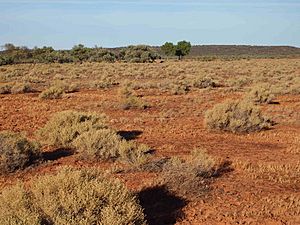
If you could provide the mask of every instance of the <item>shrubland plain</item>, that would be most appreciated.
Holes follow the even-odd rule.
[[[0,224],[148,224],[152,225],[181,224],[300,224],[300,58],[248,59],[224,59],[212,58],[198,60],[188,59],[177,61],[173,59],[148,63],[115,62],[49,63],[5,65],[0,67],[0,214]]]

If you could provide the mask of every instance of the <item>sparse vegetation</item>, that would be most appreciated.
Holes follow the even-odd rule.
[[[198,48],[192,48],[187,60],[177,61],[174,56],[165,61],[159,60],[155,63],[126,63],[120,49],[112,49],[118,63],[107,63],[98,59],[89,59],[89,50],[82,49],[71,57],[68,51],[60,54],[61,61],[72,59],[69,63],[24,63],[16,65],[5,65],[0,67],[0,86],[9,85],[9,93],[13,93],[12,88],[16,85],[28,84],[38,92],[53,86],[60,87],[65,93],[77,90],[76,85],[80,88],[80,92],[73,94],[65,94],[61,100],[47,101],[37,99],[38,93],[11,95],[0,95],[0,130],[24,131],[29,140],[41,141],[42,158],[47,162],[41,165],[39,158],[14,173],[4,172],[0,176],[0,196],[19,179],[24,181],[25,196],[19,194],[15,189],[0,208],[5,208],[16,205],[22,218],[40,218],[40,214],[24,212],[23,200],[30,199],[35,181],[45,174],[55,175],[60,165],[72,165],[81,170],[94,166],[110,172],[108,176],[122,178],[128,188],[137,192],[149,224],[179,224],[183,223],[202,224],[227,223],[231,224],[256,223],[263,224],[274,223],[299,224],[299,161],[300,144],[298,135],[300,110],[299,93],[299,59],[291,57],[287,59],[255,59],[244,55],[220,58],[220,49],[214,48],[216,55],[193,58],[200,48],[205,52],[205,45]],[[71,108],[81,115],[92,114],[99,117],[103,111],[109,118],[94,123],[82,116],[70,116],[59,122],[53,122],[52,117],[58,112]],[[152,105],[149,110],[122,110],[123,101],[130,96]],[[251,91],[262,84],[267,88],[258,95],[267,96],[269,91],[276,96],[273,104],[247,97]],[[227,98],[231,103],[211,114],[215,127],[206,127],[205,112],[218,103],[224,104]],[[190,150],[200,146],[207,149],[212,157],[202,153],[214,162],[201,156],[193,157],[189,155]],[[272,117],[278,125],[265,132],[249,132],[267,129],[274,123],[267,117]],[[85,205],[83,200],[77,207],[80,212]],[[232,132],[212,132],[205,128]],[[67,183],[61,182],[62,186],[67,185],[70,191],[74,189]],[[63,201],[69,202],[75,199],[71,197]],[[198,166],[204,162],[208,162],[207,166]],[[68,192],[72,196],[78,189]],[[232,160],[232,168],[226,169]],[[224,168],[220,161],[225,158]],[[26,206],[37,206],[29,202]],[[51,50],[44,50],[46,56]],[[46,128],[51,120],[53,124]],[[76,181],[76,187],[82,184]],[[90,196],[86,190],[84,196]],[[85,58],[79,59],[82,54]],[[102,63],[92,61],[98,60]]]
[[[240,100],[232,101],[228,100],[228,101],[216,105],[205,113],[205,123],[207,127],[213,130],[218,130],[229,131],[235,133],[246,133],[255,131],[259,131],[270,128],[272,124],[271,120],[265,116],[263,116],[260,110],[256,106],[249,102],[245,100]]]
[[[0,223],[4,225],[12,225],[23,224],[27,225],[38,224],[58,224],[71,225],[76,224],[80,225],[95,224],[123,224],[142,225],[146,224],[142,209],[134,195],[130,193],[120,181],[112,179],[94,169],[89,169],[76,170],[69,168],[63,168],[57,174],[51,175],[47,175],[36,178],[30,182],[30,187],[27,188],[22,182],[14,186],[6,188],[0,195]]]
[[[6,131],[7,132],[0,132],[0,173],[8,173],[13,172],[19,169],[24,169],[32,164],[41,157],[39,147],[37,143],[29,141],[29,140],[20,134]]]

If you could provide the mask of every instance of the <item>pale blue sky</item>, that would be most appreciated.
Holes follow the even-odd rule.
[[[239,44],[262,45],[290,45],[300,47],[300,0],[288,0],[284,1],[274,0],[210,0],[180,0],[154,0],[150,1],[142,0],[114,0],[110,1],[104,0],[20,0],[0,0],[0,45],[10,42],[17,45],[36,46],[52,46],[56,48],[70,48],[74,45],[80,43],[90,46],[96,45],[106,47],[123,46],[131,44],[139,44],[160,45],[167,41],[189,40],[194,44]]]

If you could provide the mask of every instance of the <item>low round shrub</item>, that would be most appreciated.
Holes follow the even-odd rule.
[[[203,150],[194,150],[187,160],[183,160],[178,158],[171,158],[163,167],[161,175],[161,183],[165,186],[171,191],[184,197],[191,198],[196,198],[201,196],[209,190],[209,183],[210,179],[215,173],[217,169],[215,165],[215,161]]]
[[[33,179],[30,183],[28,187],[25,188],[23,183],[19,183],[15,186],[4,189],[0,195],[0,224],[7,225],[13,225],[22,224],[26,225],[41,224],[82,225],[98,224],[109,225],[122,225],[126,224],[139,225],[146,225],[144,217],[143,210],[135,196],[127,190],[121,182],[115,179],[114,180],[94,169],[87,169],[77,170],[69,168],[64,168],[55,175],[47,175]]]
[[[23,169],[33,163],[41,157],[41,155],[38,144],[30,141],[21,135],[17,133],[9,132],[1,132],[0,135],[0,173],[6,173],[13,172],[19,169]]]
[[[39,140],[43,143],[54,146],[59,147],[71,148],[74,147],[74,142],[76,138],[85,132],[90,131],[94,131],[102,129],[107,128],[106,124],[106,118],[104,114],[89,113],[79,112],[69,110],[67,111],[60,112],[56,114],[47,122],[45,126],[37,131],[37,136]]]
[[[53,86],[49,88],[40,93],[39,98],[44,99],[57,99],[62,98],[63,94],[64,94],[64,90],[60,87]]]
[[[115,159],[119,157],[119,147],[122,140],[120,136],[113,131],[109,129],[102,129],[100,130],[91,130],[84,133],[77,138],[74,142],[74,146],[77,150],[81,158],[92,160],[102,160]]]
[[[212,78],[210,77],[200,77],[202,76],[195,78],[192,82],[192,86],[196,88],[201,88],[199,89],[205,88],[209,88],[209,87],[213,88],[218,86],[217,82]]]
[[[272,122],[268,117],[263,116],[259,108],[252,103],[245,100],[240,101],[240,100],[233,101],[229,99],[228,101],[216,105],[210,110],[205,113],[205,122],[207,127],[211,129],[233,132],[234,133],[246,133],[255,131],[259,131],[270,128],[272,126]]]
[[[92,130],[85,132],[77,138],[74,142],[74,146],[79,154],[80,158],[86,159],[94,161],[105,160],[115,160],[117,159],[126,163],[130,165],[138,167],[147,161],[148,157],[147,152],[149,152],[149,148],[148,146],[131,141],[127,141],[120,136],[114,131],[109,129],[102,129],[100,130]]]
[[[253,87],[245,97],[247,99],[253,101],[257,103],[272,103],[275,97],[271,90],[271,86],[268,84],[261,84]]]
[[[8,84],[0,84],[0,94],[10,94],[11,93],[12,85]]]
[[[34,91],[32,87],[31,88],[30,84],[22,83],[18,83],[14,85],[11,90],[11,93],[16,94],[25,93],[29,93]]]

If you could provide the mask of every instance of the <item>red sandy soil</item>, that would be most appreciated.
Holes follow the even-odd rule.
[[[297,215],[289,215],[285,208],[275,202],[265,205],[266,198],[273,199],[279,196],[284,197],[296,196],[296,200],[300,198],[300,189],[299,176],[295,183],[279,183],[262,178],[251,177],[247,172],[234,165],[238,162],[258,164],[273,163],[277,165],[296,165],[300,158],[299,151],[295,153],[286,152],[290,147],[300,149],[300,96],[282,96],[277,99],[279,104],[263,106],[265,112],[269,115],[273,116],[278,123],[273,129],[262,132],[242,135],[220,132],[213,132],[206,129],[203,124],[203,113],[213,105],[228,98],[239,98],[238,94],[227,93],[223,90],[194,91],[186,95],[167,95],[153,91],[143,92],[145,101],[150,102],[151,108],[144,110],[122,110],[120,106],[120,100],[117,95],[117,90],[113,89],[105,91],[82,91],[68,95],[58,100],[40,100],[37,94],[0,95],[0,130],[9,130],[25,132],[29,138],[34,138],[34,131],[43,126],[54,113],[68,109],[103,112],[109,116],[110,125],[117,130],[140,133],[136,138],[138,142],[147,144],[155,150],[155,157],[185,156],[192,150],[198,147],[206,149],[210,155],[220,160],[225,159],[232,162],[233,171],[224,174],[213,182],[212,189],[205,197],[186,202],[179,198],[166,194],[163,190],[151,188],[152,183],[156,180],[158,174],[145,172],[132,172],[122,173],[117,176],[124,180],[129,188],[136,191],[146,188],[150,188],[141,194],[142,202],[150,224],[272,224],[300,224],[300,207]],[[76,160],[76,156],[61,153],[51,149],[44,149],[52,154],[51,161],[8,176],[0,177],[0,185],[3,186],[14,182],[17,178],[27,180],[33,176],[48,173],[55,170],[59,165],[96,166],[103,168],[109,168],[110,164],[94,164]],[[273,213],[266,215],[262,213],[262,207],[269,207]]]

